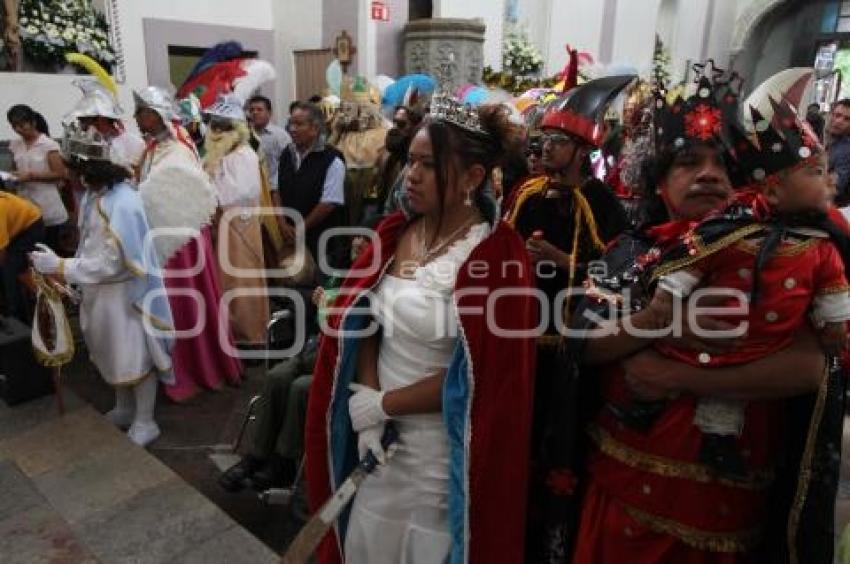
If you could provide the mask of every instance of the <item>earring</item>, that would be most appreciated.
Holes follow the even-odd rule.
[[[464,203],[467,207],[471,207],[473,203],[472,201],[471,194],[473,190],[473,188],[471,188],[466,191],[466,197],[464,201]]]

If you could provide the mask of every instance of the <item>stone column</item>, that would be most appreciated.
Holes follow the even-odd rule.
[[[432,75],[442,87],[449,87],[453,90],[466,83],[481,84],[483,64],[483,47],[485,28],[483,21],[479,19],[460,19],[438,18],[436,19],[421,19],[408,22],[404,29],[404,64],[406,73],[420,73]]]

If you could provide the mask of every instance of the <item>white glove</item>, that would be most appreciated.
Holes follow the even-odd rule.
[[[383,397],[385,392],[374,389],[370,387],[355,383],[351,383],[348,388],[355,393],[349,398],[349,411],[352,422],[353,430],[358,433],[367,428],[377,425],[386,421],[389,417],[385,412],[382,406]]]
[[[381,423],[364,429],[358,433],[358,452],[359,460],[362,460],[370,450],[381,465],[386,463],[386,454],[381,444],[381,439],[384,432],[385,424]]]
[[[58,271],[61,259],[54,251],[44,244],[39,243],[35,245],[38,250],[30,253],[30,257],[34,268],[39,272],[43,274],[53,274]]]

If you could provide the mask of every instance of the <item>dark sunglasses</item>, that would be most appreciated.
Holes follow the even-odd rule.
[[[233,130],[233,126],[231,122],[220,118],[212,117],[208,123],[210,129],[217,131],[229,131]]]
[[[563,145],[576,142],[575,138],[567,134],[561,133],[545,133],[541,135],[540,140],[541,145],[548,143],[559,145]]]

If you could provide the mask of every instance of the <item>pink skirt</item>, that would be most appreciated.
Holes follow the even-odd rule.
[[[165,386],[165,392],[170,399],[177,402],[184,401],[199,393],[203,388],[218,389],[225,383],[238,384],[241,379],[242,367],[240,361],[224,352],[221,341],[233,346],[233,339],[229,325],[219,327],[219,314],[221,291],[217,276],[217,264],[212,245],[209,228],[203,227],[200,240],[192,239],[180,248],[165,266],[166,274],[180,274],[176,271],[191,271],[202,259],[204,267],[198,273],[191,276],[165,276],[164,281],[168,294],[175,328],[178,332],[195,330],[196,336],[177,337],[172,354],[172,359],[176,381],[174,385]],[[190,290],[195,296],[185,295]]]

